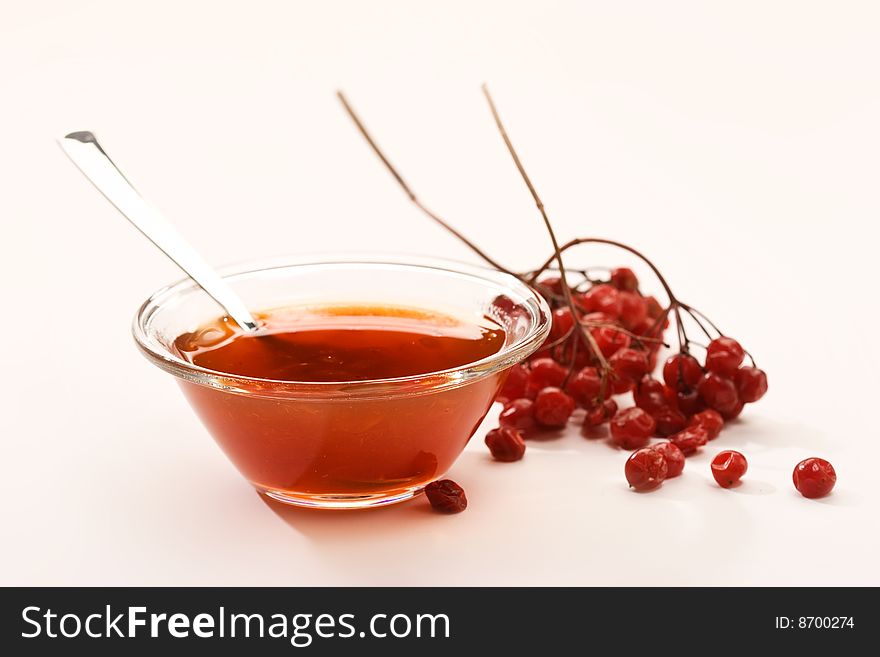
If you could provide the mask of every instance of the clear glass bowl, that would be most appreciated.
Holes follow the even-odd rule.
[[[516,278],[494,270],[447,261],[408,257],[347,255],[246,264],[221,271],[225,279],[251,309],[256,311],[284,306],[340,304],[392,305],[422,308],[475,322],[488,315],[505,330],[505,343],[498,352],[481,360],[448,370],[398,378],[351,382],[292,382],[256,378],[209,370],[186,361],[174,349],[174,339],[216,319],[222,313],[214,301],[188,278],[158,291],[141,306],[134,320],[133,333],[138,346],[151,362],[177,377],[185,396],[213,437],[239,471],[259,491],[284,503],[320,508],[353,508],[386,504],[410,498],[449,469],[484,418],[510,367],[540,348],[550,330],[550,311],[542,297]]]

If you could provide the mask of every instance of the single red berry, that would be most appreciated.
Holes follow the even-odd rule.
[[[726,336],[722,336],[711,341],[708,345],[706,359],[706,369],[712,372],[715,372],[726,377],[733,377],[737,369],[743,361],[745,353],[740,344],[735,340]]]
[[[754,367],[742,367],[736,371],[734,380],[741,400],[745,403],[750,403],[755,402],[762,398],[767,391],[768,387],[767,376],[764,371]]]
[[[618,408],[617,403],[612,399],[607,399],[602,403],[588,410],[583,424],[588,427],[593,427],[598,426],[608,421],[616,415]]]
[[[734,412],[740,402],[736,387],[732,380],[714,372],[707,372],[699,383],[697,388],[703,401],[710,407],[724,414]]]
[[[685,415],[689,417],[704,410],[706,406],[698,392],[695,388],[687,388],[676,392],[676,407]]]
[[[530,367],[529,378],[527,384],[527,397],[534,398],[540,390],[546,387],[561,387],[567,375],[567,369],[562,365],[551,358],[540,358],[531,362]]]
[[[610,357],[608,361],[611,368],[618,379],[632,383],[638,382],[648,371],[648,355],[643,351],[630,348],[625,348],[619,350]]]
[[[648,315],[650,318],[655,320],[660,318],[663,314],[664,310],[662,306],[655,297],[651,296],[646,297],[646,301],[648,310]]]
[[[564,427],[576,406],[574,399],[558,387],[546,387],[539,392],[534,401],[533,411],[536,422],[542,426],[552,428]]]
[[[837,476],[833,467],[827,460],[815,457],[811,457],[798,463],[793,472],[793,482],[795,487],[804,497],[811,498],[823,497],[831,492],[837,480]]]
[[[644,491],[651,490],[659,486],[668,477],[668,467],[666,459],[660,452],[650,448],[642,448],[632,453],[625,463],[625,476],[630,486],[638,491]]]
[[[711,462],[711,469],[713,476],[718,484],[723,488],[728,488],[739,482],[747,470],[748,465],[745,456],[739,452],[731,450],[725,450],[716,455]]]
[[[523,432],[527,433],[534,430],[536,426],[534,415],[534,402],[526,398],[520,398],[512,401],[507,404],[501,412],[499,416],[499,424],[503,427],[507,427],[514,428]]]
[[[691,417],[688,423],[689,427],[699,426],[706,430],[708,440],[713,440],[718,437],[724,425],[724,420],[720,413],[712,409],[707,409],[698,413]]]
[[[578,302],[585,312],[601,312],[615,320],[619,317],[621,310],[621,304],[618,290],[613,286],[606,284],[593,285],[589,290],[579,297]]]
[[[499,402],[506,403],[515,399],[525,397],[527,384],[529,376],[529,369],[522,365],[515,365],[507,371],[507,377],[496,398]]]
[[[612,439],[620,447],[631,450],[640,448],[648,444],[649,440],[655,429],[655,421],[647,412],[638,407],[632,407],[617,412],[611,421],[610,426]]]
[[[667,441],[652,446],[652,448],[659,453],[665,458],[667,465],[667,478],[672,478],[680,475],[684,469],[685,461],[685,455],[676,445]]]
[[[548,339],[550,341],[555,341],[561,339],[569,333],[574,325],[571,309],[566,305],[553,311],[551,329]]]
[[[648,375],[644,375],[633,392],[633,396],[635,404],[652,415],[656,414],[672,405],[674,398],[670,390],[659,381]]]
[[[624,332],[613,326],[604,326],[591,329],[591,333],[604,357],[609,358],[619,350],[628,347],[631,342],[630,337]]]
[[[707,443],[708,439],[706,430],[701,426],[693,426],[686,428],[670,437],[669,441],[678,447],[686,456],[694,453],[701,447]]]
[[[495,460],[506,462],[520,461],[523,457],[526,449],[526,445],[519,430],[509,427],[499,427],[488,432],[485,438],[485,442]]]
[[[629,329],[633,329],[641,325],[648,317],[648,308],[646,300],[641,296],[634,292],[623,291],[619,293],[620,307],[620,322]]]
[[[675,390],[679,390],[695,387],[703,377],[703,370],[696,358],[689,354],[681,353],[674,355],[667,360],[663,368],[663,378],[667,386]]]
[[[584,407],[588,408],[593,406],[599,394],[601,386],[601,381],[600,376],[595,367],[588,366],[581,369],[575,376],[571,378],[566,387],[566,391],[574,398],[577,403]]]
[[[687,418],[679,411],[668,407],[661,410],[653,416],[656,425],[654,435],[665,438],[677,433],[686,427],[687,423]]]
[[[425,493],[432,507],[436,510],[443,513],[458,513],[466,509],[468,503],[464,490],[452,480],[445,479],[429,483],[425,488]]]
[[[745,404],[741,401],[738,401],[737,405],[732,409],[720,412],[725,421],[728,422],[737,418],[741,414],[744,409]]]
[[[632,270],[628,268],[621,267],[611,270],[611,285],[619,290],[633,292],[637,290],[639,286],[638,278]]]

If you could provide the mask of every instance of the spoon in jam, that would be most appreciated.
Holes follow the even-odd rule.
[[[257,333],[260,327],[241,299],[203,258],[198,252],[193,249],[161,214],[141,197],[100,145],[93,133],[85,131],[71,133],[58,139],[58,143],[70,159],[107,199],[137,228],[173,261],[196,283],[225,310],[227,315],[247,333]]]

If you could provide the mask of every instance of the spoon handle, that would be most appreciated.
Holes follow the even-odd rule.
[[[242,301],[207,262],[192,248],[163,216],[143,199],[110,158],[90,131],[72,132],[58,139],[58,143],[71,160],[107,199],[137,228],[185,272],[210,296],[223,307],[226,312],[239,326],[248,331],[256,331],[259,326]]]

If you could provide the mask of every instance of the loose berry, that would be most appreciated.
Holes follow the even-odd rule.
[[[507,377],[497,396],[498,401],[505,403],[515,399],[525,397],[526,393],[526,388],[529,375],[529,371],[524,365],[515,365],[508,370]]]
[[[647,354],[643,351],[630,348],[623,348],[612,355],[608,362],[618,379],[632,383],[638,382],[648,371],[648,359]]]
[[[510,427],[526,433],[533,431],[536,427],[534,415],[534,402],[526,398],[520,398],[512,401],[507,404],[499,415],[499,424],[503,427]]]
[[[565,426],[576,405],[574,399],[558,387],[546,387],[539,392],[534,400],[533,412],[536,422],[542,426],[550,428],[557,428]]]
[[[609,358],[619,350],[628,347],[631,341],[629,335],[615,327],[611,326],[604,326],[591,329],[591,333],[604,357]]]
[[[689,419],[688,426],[691,427],[698,426],[706,430],[708,440],[713,440],[718,437],[724,425],[724,420],[720,413],[712,409],[707,409],[696,414]]]
[[[671,356],[666,362],[663,368],[663,378],[667,386],[675,390],[680,390],[695,387],[703,377],[703,370],[696,358],[689,354],[682,353]]]
[[[612,439],[619,446],[624,449],[634,450],[646,446],[655,429],[655,421],[647,412],[638,407],[632,407],[619,411],[612,419],[610,425]]]
[[[669,441],[675,445],[687,456],[693,454],[701,447],[706,444],[708,439],[706,430],[701,426],[693,426],[686,428],[670,437]]]
[[[593,427],[598,426],[608,421],[616,415],[618,408],[617,403],[612,399],[606,399],[603,403],[588,410],[583,424],[588,427]]]
[[[508,462],[518,461],[522,459],[526,450],[526,446],[520,431],[510,427],[499,427],[488,432],[485,438],[485,442],[491,453],[493,458],[499,461]]]
[[[622,267],[613,269],[610,276],[612,285],[619,290],[633,292],[637,290],[639,285],[638,278],[631,269]]]
[[[713,476],[718,484],[723,488],[728,488],[736,484],[746,472],[748,467],[746,459],[742,453],[731,450],[725,450],[716,455],[711,462],[711,469]]]
[[[834,468],[827,460],[815,457],[811,457],[798,463],[793,472],[793,482],[795,487],[804,497],[811,498],[822,497],[830,493],[836,483],[837,477]]]
[[[432,507],[439,512],[451,514],[460,512],[466,509],[468,503],[464,490],[452,480],[445,479],[429,483],[425,488],[425,493]]]
[[[698,385],[698,391],[705,404],[723,414],[735,411],[740,402],[735,384],[729,379],[715,372],[707,372]]]
[[[637,491],[644,491],[651,490],[659,486],[668,477],[668,467],[666,459],[662,453],[650,448],[642,448],[632,453],[625,463],[625,476],[630,486]]]
[[[722,336],[711,341],[707,347],[706,364],[706,370],[720,374],[726,377],[733,377],[737,369],[743,361],[745,353],[740,344],[735,340],[726,336]]]
[[[754,367],[742,367],[736,371],[734,379],[740,399],[745,403],[750,403],[755,402],[762,398],[767,391],[768,387],[767,377],[764,371]]]
[[[667,478],[671,478],[679,476],[683,471],[685,463],[685,455],[675,444],[668,442],[661,442],[651,447],[665,458],[667,465]]]
[[[654,435],[665,438],[677,433],[686,427],[687,423],[687,418],[679,411],[668,407],[653,415],[656,425]]]
[[[539,391],[546,387],[561,387],[567,375],[567,371],[565,367],[551,358],[540,358],[531,362],[529,377],[527,384],[527,396],[531,398],[535,397]]]

